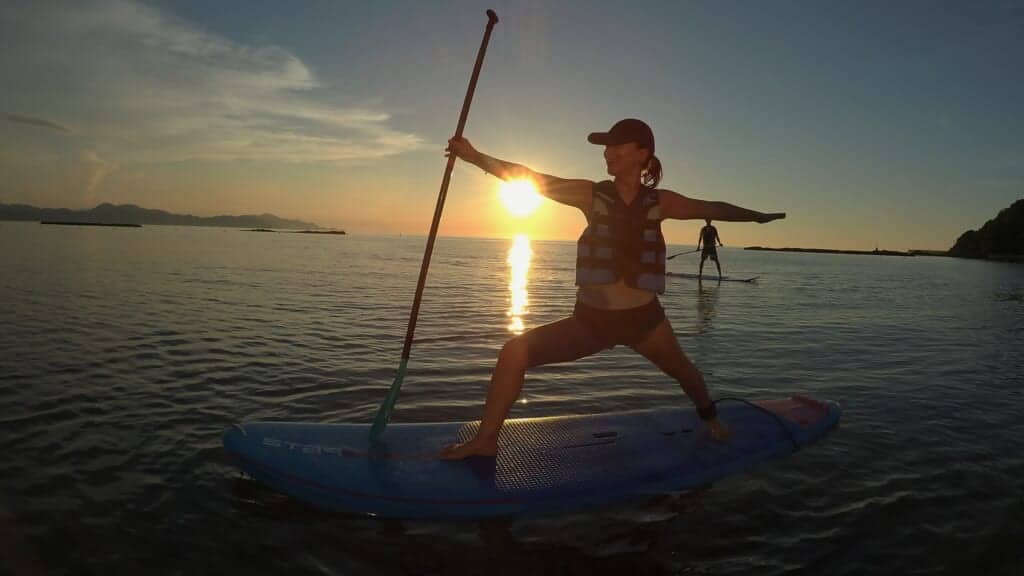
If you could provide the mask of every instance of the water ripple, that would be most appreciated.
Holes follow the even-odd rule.
[[[662,301],[684,350],[700,366],[714,394],[759,398],[808,393],[837,400],[847,408],[840,428],[820,445],[705,489],[561,515],[482,524],[431,522],[392,523],[313,511],[240,478],[223,460],[218,434],[234,420],[271,419],[369,423],[396,372],[423,247],[423,238],[243,234],[235,230],[153,227],[132,231],[138,244],[125,244],[119,230],[52,230],[5,222],[0,234],[4,246],[31,246],[32,259],[15,250],[0,251],[0,326],[0,487],[0,531],[48,572],[291,573],[483,573],[498,567],[520,573],[602,573],[829,574],[1010,573],[1020,567],[1024,522],[1021,390],[1024,274],[1020,267],[946,259],[886,259],[721,250],[727,272],[762,276],[756,285],[709,285],[673,278]],[[396,420],[423,422],[478,418],[496,355],[509,332],[512,298],[506,241],[439,239]],[[629,350],[620,347],[574,363],[539,368],[529,374],[513,416],[602,412],[688,402],[678,386]],[[528,304],[516,313],[527,329],[572,312],[574,244],[534,241],[525,286]]]

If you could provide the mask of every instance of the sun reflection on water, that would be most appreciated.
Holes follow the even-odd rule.
[[[510,307],[507,314],[510,319],[508,330],[517,335],[522,333],[525,329],[522,317],[528,313],[527,307],[528,303],[528,294],[527,290],[528,272],[532,256],[529,237],[523,233],[514,237],[513,243],[508,252],[507,261],[510,267],[510,279],[509,283],[510,299]]]

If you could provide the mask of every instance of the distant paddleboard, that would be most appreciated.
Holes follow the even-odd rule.
[[[747,278],[736,278],[727,276],[707,275],[701,276],[697,274],[687,273],[666,272],[666,276],[682,278],[697,279],[702,279],[705,281],[711,281],[716,282],[720,281],[743,282],[750,283],[755,281],[760,277],[758,276]]]
[[[712,440],[693,409],[673,408],[577,416],[512,419],[504,422],[497,457],[476,457],[458,461],[439,460],[438,451],[447,444],[472,438],[480,422],[388,425],[375,445],[369,442],[369,425],[265,422],[236,425],[224,431],[223,444],[232,461],[255,480],[318,508],[401,518],[428,517],[479,517],[553,511],[617,502],[631,497],[689,489],[748,469],[758,463],[790,454],[824,435],[837,424],[841,411],[838,404],[800,397],[752,403],[726,401],[719,404],[720,418],[729,426],[732,436],[726,443]]]

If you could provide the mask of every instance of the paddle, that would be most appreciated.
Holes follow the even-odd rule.
[[[667,257],[667,260],[670,260],[678,256],[682,255],[691,254],[697,252],[701,250],[700,248],[694,250],[678,253]]]
[[[387,424],[396,401],[407,369],[414,333],[430,260],[451,176],[456,159],[456,154],[449,154],[423,258],[408,325],[400,365],[395,378],[384,401],[378,410],[370,432],[371,441],[376,440]],[[458,122],[455,137],[461,137],[463,132],[488,43],[493,27],[499,20],[494,10],[487,10],[488,23],[477,56]]]

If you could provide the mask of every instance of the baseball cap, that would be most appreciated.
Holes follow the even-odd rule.
[[[629,118],[615,123],[608,132],[592,132],[587,139],[589,143],[600,145],[617,145],[634,142],[641,148],[649,149],[654,155],[655,147],[653,133],[649,126],[641,120]]]

